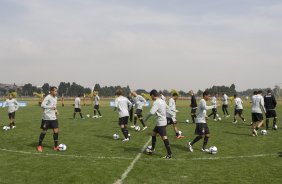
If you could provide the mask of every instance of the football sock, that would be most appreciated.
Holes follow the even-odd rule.
[[[76,115],[76,113],[73,114],[73,119],[75,119]]]
[[[121,128],[121,130],[123,134],[126,139],[128,138],[128,130],[125,128]]]
[[[266,129],[270,128],[269,127],[269,119],[266,119]]]
[[[209,137],[205,137],[204,140],[203,145],[203,149],[206,149],[207,144],[209,139]]]
[[[166,139],[163,141],[167,151],[167,154],[170,155],[172,154],[170,147],[169,141],[170,140]]]
[[[99,109],[98,112],[99,116],[101,116],[101,113]]]
[[[45,137],[46,133],[41,133],[39,137],[39,144],[37,145],[42,146],[42,143]]]
[[[82,113],[80,113],[80,117],[83,118]]]
[[[59,137],[58,133],[54,133],[53,136],[54,142],[54,146],[57,147],[58,145],[58,137]]]
[[[12,123],[13,126],[16,126],[14,120]]]
[[[96,110],[94,110],[94,116],[96,116]]]
[[[140,121],[144,128],[146,126],[144,122],[142,117],[140,117],[139,121],[140,119]]]
[[[135,115],[134,120],[134,125],[136,125],[137,121],[137,117]]]
[[[273,120],[273,128],[276,124],[277,122],[277,118],[276,116]]]
[[[197,142],[202,139],[202,136],[197,136],[191,143],[191,145],[193,145]]]
[[[155,148],[156,142],[156,136],[152,136],[152,150],[156,149]]]

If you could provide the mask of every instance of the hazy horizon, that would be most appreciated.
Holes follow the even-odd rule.
[[[102,86],[129,86],[133,89],[176,89],[185,91],[203,89],[218,85],[230,86],[234,82],[238,91],[253,88],[272,88],[277,84],[281,84],[282,54],[282,2],[277,0],[213,0],[194,1],[184,0],[146,0],[142,1],[126,0],[119,1],[109,0],[101,1],[93,0],[51,0],[47,1],[27,0],[1,0],[0,5],[0,62],[1,66],[0,83],[12,83],[21,84],[30,83],[40,86],[46,83],[57,85],[61,82],[75,82],[86,87],[93,87],[97,82]]]

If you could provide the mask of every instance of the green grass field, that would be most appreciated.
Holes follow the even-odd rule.
[[[122,135],[117,123],[117,114],[105,101],[102,105],[101,110],[104,118],[98,119],[87,118],[83,120],[72,120],[73,108],[70,103],[63,107],[59,107],[60,143],[65,143],[68,147],[67,152],[53,152],[53,139],[51,131],[47,134],[43,144],[43,153],[37,153],[36,148],[40,131],[42,109],[33,102],[29,102],[29,106],[18,110],[16,118],[17,128],[6,132],[0,131],[0,183],[32,184],[47,183],[75,183],[112,184],[118,180],[136,157],[150,138],[150,133],[154,126],[154,118],[151,118],[148,124],[149,128],[144,132],[137,132],[130,130],[132,140],[124,144],[119,140],[113,140],[111,136],[115,133]],[[249,183],[282,183],[282,157],[278,155],[282,152],[282,130],[275,131],[269,130],[267,136],[252,137],[249,123],[251,115],[249,105],[245,109],[244,113],[248,123],[243,124],[239,119],[237,125],[231,124],[232,118],[223,118],[221,122],[209,121],[209,127],[212,133],[208,146],[216,145],[219,151],[215,156],[200,152],[202,141],[195,145],[193,154],[187,151],[186,142],[193,140],[195,124],[184,123],[189,115],[188,101],[179,101],[177,105],[179,110],[178,117],[178,126],[187,138],[179,140],[175,138],[172,127],[168,127],[168,132],[173,154],[173,159],[164,161],[161,157],[166,154],[163,142],[157,137],[156,155],[149,156],[143,153],[123,182],[129,184],[139,183],[143,184],[178,183]],[[0,125],[7,124],[8,120],[6,109],[0,109]],[[282,129],[281,119],[282,109],[280,104],[277,110],[278,116],[278,127]],[[84,115],[93,113],[91,105],[83,107]],[[229,107],[229,112],[233,112],[233,108]],[[146,107],[144,114],[149,111]],[[218,112],[222,114],[220,107]]]

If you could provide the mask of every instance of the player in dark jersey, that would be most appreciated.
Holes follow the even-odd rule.
[[[266,129],[270,128],[269,127],[269,119],[272,118],[273,118],[273,124],[272,128],[273,130],[277,130],[277,114],[275,109],[277,104],[275,97],[272,93],[273,92],[269,89],[267,92],[267,95],[264,96],[264,104],[266,111]]]

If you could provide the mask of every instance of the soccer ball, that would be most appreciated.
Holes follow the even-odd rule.
[[[8,129],[8,127],[7,126],[3,126],[3,131],[7,131]]]
[[[261,135],[266,135],[267,134],[267,130],[261,130]]]
[[[221,117],[219,117],[218,120],[221,121]]]
[[[90,115],[89,114],[86,115],[89,119]]]
[[[131,134],[128,134],[129,139],[131,136]]]
[[[147,146],[146,150],[145,150],[147,154],[153,153],[152,152],[152,146]]]
[[[140,126],[135,126],[134,130],[135,128],[135,131],[140,131]]]
[[[189,123],[189,120],[187,118],[186,123]]]
[[[59,151],[66,151],[67,147],[65,144],[60,144],[59,147]]]
[[[117,134],[113,134],[113,138],[114,140],[118,140],[119,139],[119,135]]]
[[[209,152],[212,154],[217,154],[218,150],[216,146],[213,146],[209,148]]]

